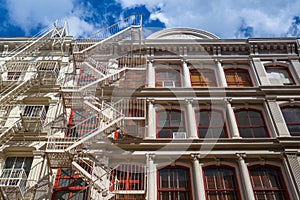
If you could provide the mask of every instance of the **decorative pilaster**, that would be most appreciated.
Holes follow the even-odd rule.
[[[291,60],[292,65],[294,70],[295,70],[297,78],[297,80],[300,80],[300,64],[299,59],[294,59],[296,60]]]
[[[186,87],[191,87],[191,82],[189,69],[187,63],[187,61],[186,60],[182,60],[183,76],[183,86]]]
[[[147,154],[147,174],[148,178],[147,182],[148,184],[147,190],[147,194],[148,200],[156,200],[156,167],[154,163],[155,154],[154,153],[151,153]]]
[[[266,101],[266,103],[271,115],[272,120],[273,118],[274,125],[277,130],[277,134],[281,137],[290,137],[290,134],[285,122],[285,121],[279,106],[277,103],[275,98],[267,98]]]
[[[155,86],[155,70],[153,66],[153,62],[152,60],[148,60],[147,65],[147,84],[149,88],[154,88]]]
[[[258,78],[260,86],[261,85],[270,85],[270,82],[268,77],[267,76],[267,72],[266,74],[265,68],[261,62],[260,58],[253,58],[253,60],[252,60],[255,70],[254,70],[256,73],[256,77]]]
[[[195,199],[206,199],[205,194],[205,188],[203,182],[204,178],[203,180],[202,165],[201,163],[200,165],[199,158],[200,160],[200,155],[198,154],[191,154],[191,157],[193,166],[192,171],[193,169],[193,176],[192,174],[193,179],[195,195]]]
[[[300,172],[300,166],[297,154],[297,152],[286,152],[283,154],[284,160],[284,164],[286,165],[290,172],[289,175],[291,176],[291,180],[295,183],[293,184],[295,187],[297,198],[294,199],[299,199],[300,197],[300,175],[299,170]]]
[[[220,60],[216,60],[215,62],[217,63],[217,67],[220,79],[220,83],[221,85],[219,86],[223,87],[227,87],[227,83],[225,73],[221,63]]]
[[[233,109],[231,105],[231,103],[232,99],[230,98],[226,98],[224,99],[225,101],[227,113],[226,111],[227,115],[227,117],[229,125],[231,132],[232,138],[241,138],[239,134],[239,129],[238,131],[237,123]]]
[[[238,153],[237,155],[236,153],[239,168],[240,174],[241,172],[241,177],[243,181],[242,182],[244,188],[245,196],[247,200],[255,200],[254,193],[252,188],[252,184],[250,178],[247,166],[244,159],[246,156],[246,154],[242,153]]]
[[[189,138],[192,139],[196,139],[198,138],[197,131],[197,126],[195,116],[195,112],[192,105],[193,99],[185,99],[186,107],[186,115],[187,119],[186,121],[188,130]]]
[[[146,138],[151,139],[155,139],[156,137],[156,120],[154,104],[154,99],[147,99],[148,107],[148,125],[147,134]]]

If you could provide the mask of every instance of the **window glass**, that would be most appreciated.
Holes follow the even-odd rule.
[[[181,85],[180,76],[180,72],[179,70],[169,69],[157,69],[156,72],[156,87],[180,87]]]
[[[225,123],[223,115],[221,111],[213,110],[201,110],[196,112],[196,116],[198,127],[198,136],[201,138],[226,138]]]
[[[188,169],[183,168],[179,167],[165,167],[167,168],[160,169],[158,172],[158,182],[159,182],[158,186],[159,200],[172,200],[176,199],[185,200],[189,200],[190,198],[190,180],[189,173]]]
[[[246,138],[261,138],[268,137],[268,135],[265,123],[262,116],[261,112],[254,110],[240,110],[235,112],[236,117],[238,125],[240,136]]]
[[[190,71],[191,77],[192,88],[193,87],[212,87],[217,86],[215,75],[213,70],[205,69],[194,69]]]
[[[258,167],[250,168],[250,175],[255,197],[258,200],[267,200],[271,199],[278,200],[283,200],[288,199],[287,194],[287,193],[283,179],[280,170],[271,166],[263,167],[265,166],[260,166]]]
[[[292,136],[300,136],[300,108],[298,107],[287,107],[282,109],[283,116],[284,118],[289,131]]]
[[[289,69],[285,67],[275,66],[267,66],[266,69],[267,75],[271,83],[271,84],[288,85],[294,84],[294,82],[290,75]]]
[[[227,84],[229,87],[232,86],[239,87],[252,86],[252,84],[248,70],[242,69],[228,69],[224,71],[226,72],[225,73]]]
[[[162,111],[158,111],[157,116],[157,137],[160,138],[173,138],[173,133],[176,132],[185,132],[185,130],[183,118],[183,113],[179,110],[160,110]]]
[[[239,199],[238,192],[238,190],[236,182],[235,172],[233,169],[225,167],[218,167],[217,166],[213,167],[205,168],[204,171],[205,186],[206,198],[210,200],[211,199],[218,199],[235,200]]]

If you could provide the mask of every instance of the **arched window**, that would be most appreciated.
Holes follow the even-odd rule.
[[[239,196],[238,184],[237,184],[235,171],[233,168],[225,166],[210,166],[205,168],[204,169],[204,178],[206,197],[207,200],[215,199],[222,200],[236,200],[240,199]]]
[[[173,138],[180,135],[181,133],[184,134],[185,134],[185,129],[183,116],[183,112],[180,110],[161,110],[157,112],[157,137],[160,138]]]
[[[278,85],[291,85],[295,84],[293,79],[288,68],[283,66],[266,66],[266,72],[268,77],[271,84]]]
[[[198,134],[199,138],[223,138],[227,137],[224,118],[222,112],[217,110],[201,110],[196,112],[196,117],[198,129]]]
[[[156,87],[162,87],[166,88],[173,87],[179,87],[181,86],[181,82],[180,71],[175,69],[171,69],[169,68],[167,69],[157,69],[156,72]]]
[[[252,86],[252,84],[250,76],[248,70],[244,69],[227,69],[225,70],[224,70],[226,78],[227,84],[230,88],[232,86],[239,87],[243,87]]]
[[[269,137],[266,126],[265,122],[260,111],[254,110],[237,110],[235,113],[236,118],[238,125],[239,132],[241,137],[246,138],[260,138]]]
[[[161,200],[190,200],[192,199],[191,190],[190,180],[189,169],[187,168],[182,167],[178,166],[169,166],[158,171],[158,199]]]
[[[192,87],[213,87],[217,86],[217,84],[215,76],[214,71],[209,69],[193,69],[190,71],[191,77],[191,81]]]
[[[287,193],[286,187],[279,168],[272,166],[256,166],[249,169],[252,185],[254,191],[255,197],[258,200],[284,200],[289,199]]]
[[[282,108],[283,118],[284,116],[285,121],[289,131],[292,136],[300,136],[300,108],[298,107],[284,107],[286,108]]]

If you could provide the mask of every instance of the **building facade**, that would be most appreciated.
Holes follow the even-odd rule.
[[[1,93],[0,102],[0,140],[0,183],[1,199],[48,199],[145,200],[293,200],[300,199],[300,79],[300,40],[296,38],[269,38],[223,39],[205,31],[188,28],[174,28],[157,31],[143,40],[141,15],[133,15],[87,38],[75,39],[67,35],[66,24],[57,23],[34,38],[0,38]]]

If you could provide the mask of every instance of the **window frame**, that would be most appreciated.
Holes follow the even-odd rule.
[[[156,138],[158,139],[162,139],[169,140],[173,139],[173,132],[170,131],[174,128],[182,129],[183,130],[178,132],[186,132],[185,116],[185,112],[183,110],[179,109],[160,109],[156,111]],[[166,115],[171,115],[171,111],[172,112],[180,113],[181,117],[181,121],[180,125],[182,126],[170,126],[172,121],[173,120],[170,118],[168,119],[171,119],[169,122],[170,125],[168,126],[159,126],[159,113],[161,112],[165,112],[168,114]],[[159,137],[159,131],[163,129],[168,129],[170,132],[170,136],[172,137]]]
[[[182,79],[181,75],[182,77],[181,71],[180,69],[168,68],[156,68],[155,71],[155,87],[158,88],[172,88],[176,87],[174,88],[182,87],[182,80],[180,79]],[[157,77],[159,72],[169,73],[170,72],[176,72],[178,76],[178,80],[174,80],[166,79],[165,80],[170,81],[174,81],[174,87],[165,87],[163,86],[163,82],[164,80],[162,80],[158,82],[158,78]],[[161,86],[157,84],[159,83],[161,82]],[[164,76],[166,76],[165,74]],[[167,76],[169,76],[168,74]]]
[[[255,192],[258,191],[267,191],[265,192],[272,191],[283,191],[285,199],[285,200],[289,200],[289,194],[288,189],[285,182],[282,172],[281,168],[277,166],[266,164],[268,165],[253,165],[248,167],[249,175],[251,183],[252,188],[253,190],[254,196],[256,195]],[[277,189],[274,187],[266,187],[266,185],[263,185],[263,187],[257,187],[257,190],[256,187],[254,185],[253,179],[250,171],[254,169],[260,170],[274,170],[278,173],[279,177],[279,181],[282,185],[282,187],[281,189]],[[266,184],[267,182],[270,183],[269,179],[266,179],[266,177],[263,177],[261,180]],[[256,200],[256,197],[255,198]]]
[[[247,138],[251,139],[258,138],[270,138],[270,136],[267,124],[264,116],[262,111],[258,109],[250,108],[240,108],[235,110],[234,111],[234,112],[238,129],[239,131],[239,135],[243,138]],[[246,112],[253,111],[260,114],[261,119],[263,123],[263,126],[252,126],[250,121],[249,125],[243,125],[242,128],[239,124],[237,114],[238,112],[242,112],[244,111],[248,111]],[[252,136],[253,137],[243,137],[241,133],[240,128],[246,129],[246,128],[251,130]],[[255,134],[255,128],[261,128],[261,127],[263,128],[265,132],[265,136],[263,137],[257,137]],[[249,122],[249,114],[247,113],[247,118]]]
[[[296,83],[294,78],[288,66],[280,65],[266,65],[264,66],[265,68],[266,73],[271,85],[295,85]],[[277,84],[271,83],[269,76],[269,74],[267,70],[268,68],[271,69],[269,68],[277,69],[281,69],[286,70],[287,74],[288,74],[290,79],[292,83],[287,83]]]
[[[228,87],[252,87],[253,85],[253,81],[250,74],[249,69],[241,68],[236,68],[231,67],[224,69],[224,71],[226,82]],[[241,72],[245,73],[246,77],[248,78],[249,82],[236,80],[236,79],[240,77],[237,73],[238,71]],[[226,74],[230,71],[234,72],[234,76],[235,80],[231,82],[228,81],[228,74]],[[249,84],[247,84],[245,85],[244,82]]]
[[[297,116],[298,122],[288,122],[285,116],[284,117],[284,113],[283,110],[285,109],[289,109],[294,108],[299,109],[300,112],[300,106],[293,106],[287,105],[289,106],[285,106],[281,107],[281,112],[283,116],[285,123],[289,132],[291,136],[300,136],[300,119],[296,114],[295,119]],[[294,133],[290,131],[289,125],[295,125],[299,126],[299,132],[295,133],[297,134],[292,134]]]
[[[191,68],[189,71],[190,75],[191,87],[196,88],[214,87],[217,87],[218,85],[216,77],[216,74],[214,69],[204,68],[203,69]],[[203,76],[202,72],[208,72],[212,73],[211,75],[213,76],[213,80],[206,83],[205,79],[206,77],[207,76]],[[193,74],[191,73],[196,73],[194,72],[198,73],[198,76],[200,80],[199,82],[199,85],[193,85]],[[201,81],[201,79],[202,79],[204,80]],[[212,83],[214,84],[209,84]]]
[[[226,119],[225,119],[223,111],[218,109],[211,109],[207,108],[205,109],[201,109],[195,110],[195,114],[197,129],[197,134],[200,139],[215,138],[228,138],[228,134],[226,124]],[[207,128],[205,127],[212,128],[222,128],[224,132],[224,137],[220,137],[221,135],[218,137],[201,137],[201,133],[199,131],[199,123],[197,114],[206,111],[210,111],[209,113],[209,117],[211,117],[211,111],[220,113],[223,120],[223,125],[221,126],[211,127],[210,125],[206,126],[204,125],[200,127]],[[209,122],[210,123],[211,123],[210,119]],[[209,131],[209,129],[206,130]],[[208,134],[207,132],[206,135]],[[201,114],[200,115],[201,117]],[[211,134],[212,136],[212,133]]]
[[[238,179],[237,175],[236,170],[234,167],[226,165],[208,165],[210,166],[205,166],[202,171],[204,187],[206,199],[209,199],[208,194],[209,191],[216,192],[220,191],[221,190],[221,194],[224,192],[228,191],[232,191],[234,192],[237,199],[240,200],[241,200],[239,184],[238,183]],[[229,188],[229,189],[207,189],[207,182],[205,172],[206,169],[213,169],[217,170],[218,177],[217,181],[221,181],[222,184],[223,180],[219,175],[220,171],[218,170],[223,169],[232,171],[233,177],[233,182],[236,189]],[[221,200],[224,200],[224,197],[221,196]]]
[[[179,165],[172,166],[170,165],[168,166],[158,169],[156,174],[157,176],[157,199],[160,200],[161,200],[160,196],[160,192],[169,192],[177,194],[175,193],[177,192],[184,192],[188,194],[189,200],[193,200],[191,180],[191,175],[190,168],[185,166]],[[186,189],[182,188],[176,188],[175,184],[173,187],[174,188],[167,187],[169,188],[161,188],[160,185],[160,172],[161,170],[165,170],[167,169],[171,169],[172,171],[172,173],[171,171],[173,178],[172,180],[173,184],[176,180],[174,182],[174,172],[173,170],[177,169],[180,170],[184,170],[187,174],[187,181],[186,185],[188,186]]]
[[[61,168],[57,170],[57,174],[56,175],[51,199],[54,200],[56,199],[57,192],[62,191],[68,191],[69,195],[68,194],[68,199],[72,199],[74,192],[79,191],[79,192],[83,191],[84,199],[82,200],[87,200],[88,198],[88,189],[83,190],[85,187],[86,189],[87,184],[76,171],[71,169],[72,168]],[[69,186],[60,186],[59,184],[62,179],[70,180],[70,182]],[[71,171],[71,175],[61,176],[62,172],[62,170],[69,170]],[[79,181],[78,180],[82,181],[85,184],[81,186],[74,186],[75,181]]]

